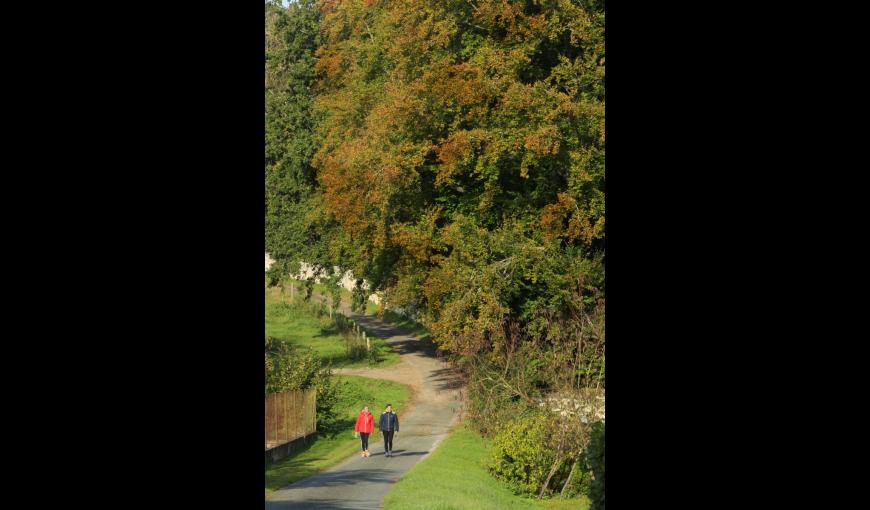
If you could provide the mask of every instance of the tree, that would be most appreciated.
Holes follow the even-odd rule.
[[[275,261],[275,272],[284,275],[294,272],[300,261],[326,265],[334,258],[333,239],[340,236],[337,224],[325,215],[311,160],[317,146],[314,128],[316,121],[312,110],[315,51],[319,43],[319,15],[312,0],[299,0],[284,8],[277,2],[266,3],[265,96],[265,231],[266,249]]]
[[[420,307],[442,347],[466,357],[479,352],[496,352],[506,340],[506,325],[515,318],[530,325],[529,334],[545,335],[547,321],[570,320],[572,306],[566,289],[576,283],[599,290],[587,294],[586,308],[594,308],[603,302],[604,208],[604,15],[602,3],[564,0],[517,1],[499,0],[429,2],[419,1],[336,0],[319,2],[324,42],[316,51],[318,136],[321,142],[313,159],[325,209],[353,242],[354,273],[363,276],[393,304]]]

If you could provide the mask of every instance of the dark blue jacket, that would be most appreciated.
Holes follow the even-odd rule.
[[[390,413],[384,412],[380,415],[379,422],[379,429],[382,431],[387,431],[392,430],[398,433],[399,429],[399,422],[397,414],[393,412]]]

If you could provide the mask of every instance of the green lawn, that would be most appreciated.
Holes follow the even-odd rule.
[[[344,367],[362,367],[371,365],[367,359],[353,360],[348,357],[345,342],[339,333],[334,321],[327,316],[318,317],[302,307],[291,304],[289,292],[282,294],[278,288],[267,288],[265,290],[265,316],[266,336],[272,336],[286,341],[297,346],[312,348],[319,356],[335,368]],[[400,361],[400,356],[379,338],[370,335],[372,346],[376,351],[379,361],[373,365],[380,367],[392,365]],[[295,297],[297,302],[301,300],[298,293]]]
[[[427,328],[421,324],[410,319],[386,309],[383,320],[402,329],[407,333],[413,335],[422,340],[430,340],[431,334]]]
[[[483,464],[488,456],[488,442],[472,431],[462,426],[451,433],[433,453],[414,467],[396,483],[384,499],[384,510],[400,510],[421,509],[425,510],[542,509],[558,509],[587,510],[589,505],[588,498],[537,500],[514,495],[511,490],[489,474]]]
[[[430,340],[431,334],[427,328],[421,324],[392,311],[386,309],[383,319],[384,321],[401,328],[407,333],[415,336],[423,340]],[[365,315],[376,315],[379,309],[378,305],[371,301],[366,301]],[[341,302],[349,306],[352,300],[351,292],[344,288],[340,288]],[[314,284],[313,289],[322,296],[328,295],[330,287],[323,284]],[[292,283],[298,289],[302,288],[303,282],[294,279]]]
[[[390,403],[400,412],[409,399],[410,393],[407,386],[390,381],[351,376],[338,377],[340,382],[339,403],[337,407],[341,416],[345,418],[334,437],[318,437],[305,448],[296,453],[269,466],[265,471],[266,489],[266,498],[274,491],[296,481],[312,475],[336,464],[360,451],[360,442],[352,434],[357,414],[367,403],[373,413],[378,414],[386,403]],[[373,433],[370,437],[370,451],[378,442],[378,435]]]

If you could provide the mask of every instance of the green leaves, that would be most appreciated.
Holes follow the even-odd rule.
[[[320,15],[312,0],[302,0],[284,8],[274,4],[266,4],[265,101],[265,247],[275,261],[275,270],[285,276],[294,265],[301,261],[327,267],[340,262],[342,255],[343,235],[334,219],[325,214],[322,195],[312,163],[313,156],[320,144],[314,131],[319,118],[314,110],[315,52],[320,44]]]
[[[605,424],[601,422],[594,425],[594,429],[592,433],[590,445],[587,452],[586,459],[594,477],[591,485],[590,492],[591,505],[590,510],[605,510]]]
[[[494,436],[487,467],[494,476],[506,482],[517,493],[532,496],[539,495],[542,485],[547,482],[549,491],[557,492],[569,483],[566,492],[571,493],[582,486],[585,470],[585,462],[573,462],[579,458],[579,453],[566,446],[560,447],[555,437],[565,433],[559,429],[564,428],[564,423],[549,413],[536,413],[529,415],[518,417],[504,425],[498,433]],[[579,472],[571,475],[572,468]]]
[[[267,336],[265,344],[266,393],[273,393],[285,391],[305,389],[311,387],[324,370],[321,360],[317,357],[313,351],[305,351],[295,348],[291,345],[279,339]]]

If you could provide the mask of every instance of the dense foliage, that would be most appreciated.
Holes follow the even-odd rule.
[[[320,2],[324,43],[317,51],[318,96],[314,107],[322,118],[316,129],[321,141],[313,161],[323,193],[324,207],[352,241],[353,269],[387,294],[390,304],[419,307],[443,348],[464,356],[498,349],[506,340],[506,321],[513,317],[534,326],[534,334],[543,334],[548,312],[564,314],[569,306],[567,290],[574,285],[603,289],[604,185],[604,70],[603,9],[585,1],[421,1],[390,2],[350,0]]]
[[[319,15],[311,0],[300,0],[284,8],[277,2],[266,2],[265,34],[265,247],[275,261],[272,273],[275,282],[297,268],[301,259],[325,264],[329,257],[331,239],[340,235],[335,221],[330,219],[322,206],[322,194],[319,190],[311,160],[317,146],[314,130],[315,119],[313,112],[314,52],[319,43]]]
[[[570,497],[579,494],[590,495],[590,465],[588,461],[590,447],[585,448],[576,437],[591,436],[592,429],[577,419],[539,410],[534,412],[529,412],[501,423],[494,437],[487,467],[495,477],[503,480],[519,494],[538,496],[557,494]]]
[[[605,425],[602,423],[596,425],[595,429],[591,436],[591,442],[587,454],[587,461],[594,477],[590,488],[591,510],[605,510]]]
[[[494,437],[488,466],[495,476],[506,481],[519,493],[534,495],[538,492],[541,482],[546,476],[555,456],[555,451],[546,447],[550,433],[546,417],[533,415],[520,418],[507,423]]]

